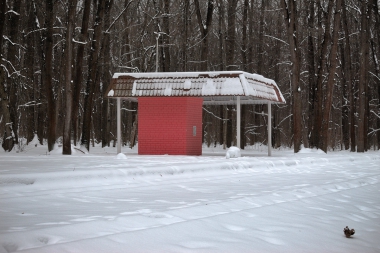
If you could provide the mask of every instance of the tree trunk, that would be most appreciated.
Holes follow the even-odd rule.
[[[224,19],[225,21],[225,12],[224,1],[222,0],[218,0],[218,6],[219,14],[218,25],[219,47],[219,59],[221,59],[220,68],[221,71],[225,71],[227,63],[226,62],[226,56],[225,51],[226,47],[225,40],[225,29],[226,31]],[[225,120],[221,120],[220,123],[220,129],[219,127],[220,134],[219,143],[222,145],[224,150],[226,147],[227,125],[227,123]],[[221,119],[227,119],[226,114],[227,106],[223,105],[220,105],[219,110]]]
[[[46,29],[45,34],[44,53],[44,59],[42,75],[42,80],[45,84],[45,89],[47,101],[47,129],[48,151],[53,151],[56,140],[56,120],[55,113],[56,115],[55,107],[56,109],[53,88],[53,34],[54,12],[53,14],[54,4],[54,0],[46,0],[45,4],[46,10],[45,27]]]
[[[297,34],[297,28],[298,24],[297,17],[297,8],[295,0],[289,0],[287,3],[286,0],[281,1],[282,8],[284,12],[284,17],[287,29],[288,40],[289,42],[290,56],[292,63],[291,83],[292,89],[292,94],[293,102],[292,100],[293,110],[293,123],[294,145],[294,153],[298,153],[301,147],[302,133],[302,115],[301,102],[300,84],[299,86],[300,78],[300,51],[298,47]]]
[[[84,3],[83,12],[82,25],[80,34],[79,38],[80,42],[77,49],[76,61],[76,65],[75,72],[73,76],[73,94],[72,115],[72,119],[73,135],[74,145],[76,145],[79,138],[78,136],[78,125],[79,121],[78,118],[78,114],[80,99],[80,94],[82,87],[82,80],[83,64],[85,49],[85,47],[88,41],[88,31],[89,21],[91,6],[91,0],[85,0]]]
[[[358,112],[359,116],[358,125],[358,135],[357,152],[364,152],[366,149],[367,130],[365,126],[366,117],[366,109],[367,97],[368,95],[366,91],[367,81],[368,62],[369,46],[369,20],[368,16],[370,15],[368,6],[366,0],[361,0],[361,21],[360,54],[360,58],[359,81],[359,95],[358,93],[359,101],[359,107]]]
[[[36,77],[34,96],[37,99],[38,103],[35,113],[36,119],[36,123],[37,135],[40,145],[43,145],[47,135],[47,127],[48,125],[47,120],[47,116],[46,89],[46,85],[44,80],[45,74],[44,60],[45,56],[44,51],[45,50],[44,43],[44,39],[45,33],[39,23],[43,20],[43,10],[33,7],[34,16],[34,20],[35,27],[40,30],[35,36],[35,45],[40,45],[36,50],[38,57],[35,59],[38,63],[37,67],[39,67],[41,71],[40,75]]]
[[[281,145],[281,132],[279,124],[281,120],[279,106],[275,105],[272,105],[273,124],[272,125],[273,132],[272,137],[272,144],[274,148],[279,148]],[[281,76],[280,71],[280,66],[279,66],[282,49],[281,48],[282,45],[277,39],[275,43],[274,53],[276,57],[275,56],[274,67],[274,80],[279,81]],[[282,32],[281,23],[281,19],[278,19],[277,24],[276,35],[279,36]]]
[[[183,15],[183,35],[184,37],[182,41],[182,71],[187,71],[187,50],[188,36],[189,16],[189,12],[190,0],[184,0]]]
[[[248,41],[248,18],[249,4],[249,0],[244,0],[243,14],[242,35],[242,47],[241,51],[242,57],[243,69],[244,71],[248,71],[248,59],[247,55]],[[241,149],[244,149],[246,144],[245,131],[246,123],[247,105],[241,105],[241,126],[240,124],[241,140]]]
[[[163,50],[164,54],[163,68],[163,72],[167,72],[171,71],[170,58],[170,50],[169,46],[170,42],[170,27],[169,22],[170,4],[170,0],[164,0],[164,8],[163,27],[163,32],[167,34],[163,36]]]
[[[238,0],[230,0],[229,2],[228,0],[227,15],[227,26],[226,53],[226,58],[227,70],[231,71],[232,70],[236,70],[237,66],[236,67],[234,63],[235,59],[235,51],[236,29],[236,18],[237,6]]]
[[[243,69],[244,71],[248,71],[247,68],[248,60],[247,62],[247,57],[248,39],[247,35],[248,23],[248,16],[249,4],[249,0],[244,0],[243,14],[242,33],[242,43],[241,50]]]
[[[104,13],[105,5],[106,0],[99,0],[98,4],[97,9],[96,17],[94,23],[94,33],[91,48],[89,63],[89,71],[86,86],[86,91],[84,99],[84,112],[81,143],[89,152],[90,148],[90,143],[92,128],[92,116],[93,104],[96,81],[96,76],[100,46],[102,39],[102,30]]]
[[[26,108],[27,114],[27,118],[26,125],[27,123],[26,135],[27,143],[31,142],[33,139],[37,129],[36,125],[37,119],[37,90],[36,83],[34,79],[34,72],[35,60],[34,53],[35,33],[31,33],[23,38],[26,49],[24,61],[24,66],[30,65],[31,66],[25,69],[25,74],[26,80],[29,84],[31,88],[27,90],[27,97],[29,101],[34,101],[34,105],[29,106]],[[26,13],[28,14],[26,30],[31,31],[36,30],[35,19],[33,8],[33,3],[30,1],[26,1]]]
[[[135,113],[134,122],[133,121],[130,137],[130,147],[131,149],[135,146],[136,142],[137,133],[138,127],[138,115],[139,114]]]
[[[228,122],[231,120],[223,120],[223,149],[227,149],[225,148],[228,147],[227,142],[227,136]],[[223,119],[228,119],[228,112],[227,105],[223,105]]]
[[[374,40],[372,45],[373,51],[373,56],[375,65],[375,69],[377,77],[380,78],[380,64],[379,62],[380,54],[376,54],[376,49],[375,44],[377,44],[377,47],[379,52],[380,50],[380,15],[379,11],[380,3],[376,1],[378,0],[373,0],[373,7],[376,24],[375,22],[375,31],[377,31],[377,43]],[[380,150],[380,81],[378,78],[377,83],[377,102],[378,100],[377,113],[378,117],[376,117],[376,127],[377,133],[376,131],[377,141],[377,149]]]
[[[201,14],[201,10],[199,2],[199,0],[194,0],[196,15],[197,15],[198,25],[200,30],[202,43],[201,50],[201,58],[200,71],[207,71],[208,69],[208,47],[209,49],[208,42],[208,35],[210,27],[212,23],[214,4],[214,0],[208,0],[208,4],[206,17],[206,21],[204,22]]]
[[[104,33],[104,38],[102,42],[102,47],[101,51],[102,51],[104,66],[103,64],[102,79],[102,94],[108,89],[108,86],[111,81],[111,77],[110,73],[112,73],[111,62],[112,62],[110,54],[110,46],[111,42],[110,37],[110,32]],[[109,119],[108,121],[109,115],[108,116],[109,108],[109,99],[103,97],[101,107],[102,113],[101,122],[101,126],[99,126],[101,129],[101,133],[102,147],[104,147],[108,144],[109,140]],[[104,24],[107,29],[110,25],[111,21],[110,14],[113,4],[113,0],[109,0],[106,4],[105,17]]]
[[[235,52],[236,30],[236,18],[237,6],[238,0],[229,0],[227,8],[227,22],[226,47],[226,63],[228,71],[236,70],[237,66],[235,64]],[[229,104],[227,107],[228,116],[227,127],[226,132],[227,130],[226,144],[228,148],[232,145],[232,141],[235,139],[233,135],[235,134],[234,129],[235,129],[232,124],[232,111],[233,107]]]
[[[226,39],[225,41],[226,33],[226,29],[224,19],[225,21],[225,8],[223,0],[218,0],[219,19],[218,22],[219,50],[219,58],[221,62],[220,65],[220,69],[221,71],[225,71],[227,66],[226,59],[226,52],[225,54],[226,48]]]
[[[247,70],[249,72],[254,72],[253,69],[253,59],[254,55],[252,42],[254,41],[254,23],[253,19],[254,15],[254,9],[255,9],[253,1],[251,1],[251,4],[248,16],[248,41],[250,42],[247,49],[248,53],[247,58],[248,63]]]
[[[315,20],[314,15],[315,10],[314,6],[315,2],[314,0],[309,0],[308,27],[308,49],[307,56],[309,76],[308,80],[309,82],[309,89],[308,104],[309,102],[308,111],[309,109],[308,118],[308,124],[307,135],[309,139],[309,147],[310,145],[310,136],[314,121],[314,103],[316,94],[315,71],[315,53],[313,40],[314,32],[314,24]]]
[[[9,21],[9,25],[10,29],[9,38],[12,43],[8,43],[8,54],[7,58],[13,68],[20,69],[19,59],[17,58],[19,45],[19,27],[20,15],[14,13],[20,13],[21,5],[21,0],[15,0],[13,4],[13,11],[10,15]],[[19,119],[18,114],[19,88],[20,78],[18,74],[8,77],[7,81],[9,102],[8,107],[9,107],[10,119],[12,123],[13,140],[14,144],[18,145],[18,139]]]
[[[328,8],[327,13],[324,15],[327,16],[325,23],[325,28],[322,41],[321,48],[319,52],[319,59],[317,69],[317,76],[316,93],[314,96],[315,100],[314,101],[314,123],[313,128],[311,134],[310,142],[310,146],[320,148],[319,145],[321,137],[322,114],[323,112],[323,86],[324,76],[323,70],[327,60],[328,45],[330,44],[329,27],[331,23],[333,4],[334,0],[329,0]]]
[[[2,146],[5,151],[12,151],[14,144],[13,137],[13,133],[9,110],[8,108],[9,100],[6,88],[5,79],[5,74],[4,70],[2,66],[0,66],[0,96],[3,120],[5,124],[5,130],[3,139]],[[5,24],[6,1],[2,0],[0,3],[0,55],[2,55],[3,43],[3,39]],[[0,61],[2,64],[2,56]]]
[[[62,154],[71,155],[71,135],[72,113],[73,95],[72,70],[72,58],[73,44],[72,42],[75,23],[75,17],[77,4],[77,0],[71,0],[68,2],[68,6],[67,25],[65,43],[65,67],[64,71],[65,83],[65,94],[64,92],[65,100],[66,113],[64,116],[63,139],[63,149]]]
[[[355,85],[353,84],[352,71],[352,66],[350,42],[350,38],[348,28],[348,22],[346,12],[346,6],[345,1],[347,0],[342,0],[342,23],[345,36],[345,48],[344,52],[345,64],[345,72],[348,85],[347,89],[348,93],[350,117],[350,142],[351,152],[356,152],[356,140],[355,119],[355,100],[354,102]]]
[[[259,32],[258,36],[257,55],[257,73],[261,75],[265,76],[264,71],[265,66],[264,65],[264,54],[263,50],[264,32],[264,28],[265,22],[264,24],[265,6],[265,0],[261,0],[261,6],[259,20]],[[255,108],[258,109],[258,107]]]
[[[336,7],[334,15],[333,38],[330,55],[330,65],[329,69],[330,69],[328,78],[327,82],[327,86],[326,97],[324,105],[323,115],[321,129],[321,137],[319,147],[325,152],[327,153],[328,143],[329,137],[328,135],[330,118],[333,96],[333,91],[335,83],[335,76],[337,64],[338,35],[340,24],[340,13],[342,4],[341,0],[336,0]]]
[[[265,76],[264,70],[265,68],[264,63],[264,59],[263,55],[264,55],[263,49],[264,33],[264,18],[266,5],[265,0],[261,0],[261,3],[259,19],[259,30],[257,48],[257,73],[261,75]],[[254,136],[254,141],[257,142],[263,142],[266,131],[261,127],[260,126],[264,125],[262,115],[258,115],[263,111],[263,105],[257,104],[253,106],[254,110],[255,113],[253,114],[254,124],[255,125],[257,130],[255,135]],[[260,135],[262,137],[264,137],[259,139]]]
[[[342,107],[341,111],[342,123],[341,127],[342,135],[342,140],[344,147],[345,150],[348,150],[350,146],[349,122],[349,111],[348,94],[349,90],[348,89],[347,75],[350,73],[346,73],[346,69],[345,48],[343,42],[340,46],[341,54],[340,52],[341,58],[341,74],[342,84],[341,103]]]

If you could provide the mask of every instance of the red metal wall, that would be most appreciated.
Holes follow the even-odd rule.
[[[138,100],[138,154],[160,155],[164,154],[175,155],[202,155],[202,107],[203,99],[199,98],[194,98],[154,97],[146,98],[140,97]],[[193,136],[193,127],[196,126],[196,136]]]

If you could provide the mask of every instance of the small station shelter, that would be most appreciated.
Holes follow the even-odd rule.
[[[268,155],[271,155],[271,103],[286,103],[284,98],[275,82],[260,75],[247,73],[242,71],[222,71],[220,72],[165,72],[143,73],[115,73],[106,93],[106,97],[117,99],[117,152],[121,153],[121,99],[138,102],[138,154],[160,155],[164,154],[175,155],[202,155],[202,105],[218,105],[235,104],[237,108],[237,145],[240,149],[240,110],[241,104],[268,104]]]

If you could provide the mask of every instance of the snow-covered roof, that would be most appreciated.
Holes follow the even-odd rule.
[[[204,100],[204,104],[234,104],[238,95],[242,104],[251,104],[266,103],[270,101],[274,103],[286,103],[284,98],[275,82],[260,75],[247,73],[242,71],[224,71],[220,72],[182,72],[126,73],[115,73],[105,95],[110,98],[115,98],[119,97],[125,99],[136,100],[140,97],[164,97],[168,96],[177,97],[202,97]]]

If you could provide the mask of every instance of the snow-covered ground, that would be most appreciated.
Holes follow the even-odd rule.
[[[362,154],[341,151],[326,153],[304,149],[298,155],[289,150],[273,150],[273,157],[267,157],[265,150],[244,149],[239,158],[225,159],[225,151],[218,149],[203,149],[203,156],[138,156],[135,150],[123,149],[123,154],[117,156],[114,148],[93,148],[90,154],[83,154],[78,151],[72,156],[62,156],[58,151],[47,154],[46,147],[29,146],[21,153],[10,153],[0,152],[0,252],[210,252],[380,252],[380,152],[372,151]],[[344,236],[343,229],[346,225],[357,231],[350,239]]]

